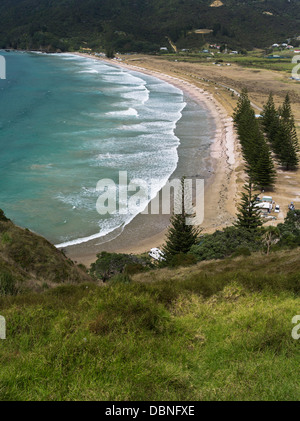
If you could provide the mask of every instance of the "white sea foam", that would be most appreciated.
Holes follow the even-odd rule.
[[[85,70],[80,71],[77,73],[83,73],[94,74],[98,74],[99,72],[97,70],[93,69],[87,69]]]
[[[109,228],[105,231],[102,231],[96,234],[90,236],[77,239],[65,242],[55,245],[55,247],[59,248],[63,248],[75,245],[77,245],[99,238],[108,234],[117,228],[119,227],[114,227],[116,228]]]
[[[71,135],[82,136],[87,139],[88,147],[101,148],[101,153],[96,154],[90,161],[89,165],[110,169],[113,173],[121,168],[128,170],[131,178],[140,178],[152,184],[151,193],[144,205],[151,201],[165,184],[177,166],[178,158],[177,149],[180,142],[173,132],[186,104],[182,101],[183,92],[171,85],[137,73],[129,72],[113,67],[105,65],[100,71],[96,64],[89,59],[85,62],[80,62],[80,73],[98,73],[103,85],[100,90],[107,96],[117,96],[121,101],[110,104],[111,109],[105,113],[95,112],[90,112],[86,115],[100,120],[111,117],[116,118],[125,118],[140,117],[139,123],[134,123],[129,120],[127,125],[121,121],[113,128],[123,133],[121,137],[108,136],[97,139],[98,129],[92,128],[75,131]],[[99,219],[99,232],[89,236],[85,236],[72,240],[64,241],[56,246],[60,248],[76,245],[110,235],[119,235],[123,230],[141,210],[138,206],[131,215],[113,215],[106,219]],[[95,206],[97,192],[82,189],[79,194],[67,197],[61,196],[57,198],[70,206],[79,210],[88,206]],[[124,107],[124,109],[113,109],[113,107]],[[158,96],[163,93],[163,100]],[[152,95],[153,91],[157,95]],[[95,136],[94,140],[90,136]],[[158,179],[158,174],[162,176]]]
[[[122,93],[120,95],[122,98],[138,101],[142,104],[145,104],[149,99],[149,90],[145,88],[146,89],[137,89],[130,91]]]
[[[139,205],[132,214],[124,215],[117,215],[111,219],[101,220],[100,225],[100,232],[94,234],[89,236],[79,238],[72,240],[66,241],[56,245],[57,248],[62,248],[77,245],[101,238],[118,230],[119,229],[114,238],[118,237],[122,233],[124,229],[137,215],[141,211],[141,207]],[[154,176],[148,179],[149,186],[151,182],[151,188],[148,199],[143,204],[143,208],[146,208],[148,204],[157,194],[166,183],[176,167],[178,160],[176,149],[170,149],[168,159],[173,163],[168,169],[168,174],[164,177],[158,180],[156,170],[153,174],[149,173],[148,177]],[[97,157],[101,159],[103,157],[116,159],[117,158],[124,159],[124,155],[118,154],[111,154],[107,153],[102,157]],[[65,202],[73,206],[80,207],[83,202],[64,198]],[[94,189],[86,189],[88,193],[96,194]],[[138,171],[135,178],[139,178],[139,174]],[[164,151],[160,151],[159,155],[162,155]],[[141,173],[142,177],[145,174]]]
[[[126,226],[135,218],[140,211],[140,206],[136,211],[136,213],[132,214],[125,219],[119,217],[119,222],[116,218],[114,221],[108,220],[101,221],[100,232],[92,235],[68,241],[63,242],[54,246],[58,248],[63,248],[67,247],[82,244],[94,240],[98,239],[112,233],[117,230],[120,229],[113,238],[117,238],[123,231]],[[148,204],[157,194],[166,183],[167,183],[169,176],[164,177],[166,178],[160,179],[152,179],[151,191],[148,200],[143,204],[145,209],[148,205]],[[172,169],[171,173],[176,169],[177,161]]]
[[[113,111],[105,113],[106,116],[120,117],[129,116],[133,116],[138,117],[138,113],[136,109],[133,108],[129,108],[125,110]]]

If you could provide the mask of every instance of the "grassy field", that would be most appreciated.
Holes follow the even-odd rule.
[[[62,285],[39,294],[35,293],[0,298],[0,314],[7,318],[7,339],[0,341],[0,400],[296,400],[300,400],[299,377],[299,342],[291,337],[292,317],[300,312],[299,249],[293,253],[285,252],[232,259],[175,270],[163,270],[137,275],[131,283],[99,286],[90,283],[82,285]],[[285,271],[290,262],[294,264],[294,270]]]
[[[244,68],[265,69],[275,71],[279,71],[291,73],[292,69],[296,65],[292,63],[292,59],[295,54],[292,52],[274,52],[268,56],[279,55],[281,58],[270,58],[262,51],[256,51],[248,52],[247,55],[218,53],[213,50],[214,56],[207,53],[192,53],[180,52],[177,54],[162,54],[161,58],[172,61],[177,60],[178,62],[197,63],[206,63],[209,65],[213,62],[218,62],[220,61],[224,63],[236,64]]]

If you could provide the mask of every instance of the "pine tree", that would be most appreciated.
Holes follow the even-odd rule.
[[[256,202],[257,194],[254,194],[254,187],[253,183],[251,179],[249,179],[248,183],[244,185],[245,192],[242,193],[242,197],[240,205],[238,208],[237,220],[234,226],[246,229],[249,231],[256,231],[262,224],[259,212],[259,207],[255,206]]]
[[[255,169],[253,176],[254,181],[260,188],[267,189],[272,186],[275,182],[276,177],[276,173],[270,151],[268,146],[264,138],[260,147],[260,154],[258,160],[256,164]]]
[[[273,98],[272,93],[270,93],[267,103],[264,105],[262,115],[262,124],[265,132],[269,141],[270,141],[270,134],[272,133],[273,129],[275,123],[278,122],[279,116],[275,106]]]
[[[181,198],[181,202],[182,212],[179,214],[173,214],[170,220],[171,225],[168,230],[166,242],[165,247],[164,245],[163,250],[167,262],[172,260],[173,257],[181,253],[188,253],[193,245],[195,245],[197,242],[199,234],[199,230],[195,226],[186,224],[186,219],[189,215],[185,212],[184,203],[185,192],[184,191],[184,177],[181,181],[182,191]]]
[[[299,145],[297,137],[295,123],[294,118],[291,107],[289,95],[287,94],[285,98],[284,102],[282,106],[279,110],[280,117],[279,122],[276,133],[274,138],[274,142],[275,152],[277,156],[280,163],[284,166],[286,170],[294,169],[298,166],[299,162]]]
[[[258,133],[258,129],[254,111],[251,105],[248,95],[247,90],[243,89],[238,101],[233,117],[234,122],[238,135],[242,148],[242,153],[245,160],[248,165],[250,170],[253,170],[253,165],[256,161],[257,157],[256,138]]]
[[[237,105],[234,112],[233,119],[236,126],[238,128],[239,123],[242,116],[246,114],[244,113],[250,110],[251,110],[251,104],[248,95],[248,90],[244,88],[241,93],[239,97]]]
[[[277,158],[280,163],[286,170],[295,169],[299,163],[298,152],[298,146],[292,138],[290,128],[282,119],[280,122],[275,138],[275,145]]]
[[[238,102],[233,118],[242,148],[242,153],[246,163],[246,171],[249,177],[258,185],[264,188],[272,187],[275,180],[275,173],[273,161],[267,144],[265,140],[259,124],[255,116],[255,113],[252,107],[246,90],[243,90]]]
[[[263,112],[262,124],[268,140],[275,154],[277,154],[278,150],[276,142],[276,135],[280,123],[279,120],[280,119],[279,112],[276,108],[274,102],[272,94],[270,94],[267,102],[264,107]]]
[[[288,93],[287,93],[284,101],[282,107],[280,107],[280,115],[283,120],[291,124],[291,126],[294,126],[294,118],[292,112],[290,98]]]

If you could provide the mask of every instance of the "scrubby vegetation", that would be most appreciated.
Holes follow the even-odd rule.
[[[249,255],[253,252],[258,251],[265,253],[281,250],[292,249],[300,245],[300,210],[289,211],[283,223],[277,225],[277,227],[263,227],[254,231],[242,227],[236,226],[228,227],[222,230],[218,230],[212,234],[206,234],[201,236],[198,244],[191,248],[190,253],[196,257],[197,261],[219,259],[223,259],[230,256]]]
[[[128,281],[130,276],[135,273],[144,271],[153,266],[150,259],[147,255],[137,257],[139,256],[125,254],[115,253],[102,252],[97,255],[97,261],[91,265],[90,272],[93,278],[100,279],[104,282],[108,281],[108,280],[117,276],[119,280],[123,279],[118,275],[123,275],[126,277],[124,279]]]

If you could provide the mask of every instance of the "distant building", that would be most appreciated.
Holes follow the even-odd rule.
[[[93,49],[84,47],[82,48],[81,46],[80,51],[81,52],[86,53],[90,53],[93,51],[91,50]]]
[[[262,198],[262,202],[267,202],[272,203],[273,202],[273,198],[270,196],[263,196]]]

